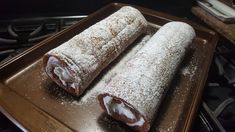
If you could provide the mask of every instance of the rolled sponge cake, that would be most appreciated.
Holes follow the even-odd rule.
[[[102,109],[108,114],[114,118],[126,124],[134,129],[138,131],[148,131],[150,128],[152,122],[166,91],[167,91],[177,69],[183,59],[187,49],[192,42],[195,36],[195,32],[193,28],[189,25],[185,23],[181,22],[169,22],[160,28],[150,39],[131,59],[127,61],[125,66],[108,84],[97,97],[99,103]]]
[[[49,77],[61,87],[70,93],[77,96],[81,95],[88,86],[100,72],[122,52],[127,47],[139,36],[146,31],[147,26],[147,22],[143,16],[138,10],[134,8],[129,6],[125,6],[106,18],[95,24],[61,45],[45,54],[43,58],[43,62],[44,68]]]

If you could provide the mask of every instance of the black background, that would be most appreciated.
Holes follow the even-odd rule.
[[[133,4],[138,5],[156,10],[161,11],[163,11],[174,15],[181,16],[185,17],[190,15],[190,9],[192,5],[194,2],[194,0],[139,0],[120,0],[116,1],[110,0],[0,0],[0,19],[2,20],[20,18],[37,17],[54,16],[77,15],[84,15],[89,14],[106,5],[112,2],[119,2]]]

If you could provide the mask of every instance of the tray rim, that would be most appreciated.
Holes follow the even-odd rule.
[[[145,8],[138,6],[129,4],[117,3],[111,3],[93,13],[86,18],[85,18],[68,28],[59,32],[52,36],[46,39],[16,56],[9,60],[1,64],[0,65],[0,74],[6,68],[13,63],[22,57],[27,55],[32,52],[33,52],[40,47],[46,44],[50,41],[59,37],[65,33],[71,30],[87,20],[95,16],[100,12],[109,8],[119,8],[123,6],[132,6],[140,10],[142,13],[147,14],[151,16],[159,18],[159,17],[167,21],[182,21],[188,23],[198,30],[210,34],[211,38],[207,39],[212,42],[210,43],[216,44],[219,38],[218,37],[217,33],[209,29],[195,23],[191,21],[181,18],[173,16],[172,15],[157,11],[150,9]],[[201,79],[198,87],[202,87],[199,89],[197,89],[197,95],[195,95],[191,105],[190,106],[190,110],[189,114],[186,119],[186,123],[184,127],[183,126],[183,131],[189,131],[192,125],[193,120],[195,117],[195,112],[196,114],[198,108],[198,104],[201,99],[203,88],[205,84],[208,73],[213,56],[213,54],[211,54],[209,58],[210,61],[204,62],[208,65],[205,71],[204,75],[204,79]],[[22,126],[20,127],[24,128],[22,124],[13,117],[0,105],[0,110],[3,114],[17,125]],[[2,82],[0,76],[0,84],[1,88],[8,88]],[[33,62],[39,58],[34,58],[35,59],[30,61]],[[66,127],[72,130],[72,129],[65,125],[65,127]],[[10,91],[14,92],[14,91],[9,88]],[[24,99],[21,95],[17,95],[19,96]],[[211,49],[214,51],[215,47],[214,45],[214,49]]]

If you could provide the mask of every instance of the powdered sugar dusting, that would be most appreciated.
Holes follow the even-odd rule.
[[[123,99],[130,103],[150,121],[153,119],[155,113],[158,108],[163,97],[176,71],[178,66],[182,60],[188,47],[192,42],[193,38],[195,37],[195,33],[192,27],[187,24],[180,22],[170,22],[162,27],[130,60],[126,62],[125,66],[110,82],[103,90],[103,93],[108,93],[115,96]]]
[[[85,93],[81,98],[77,100],[76,98],[71,98],[71,101],[69,96],[65,96],[63,91],[56,89],[58,92],[63,94],[58,95],[58,100],[59,98],[61,102],[64,102],[61,105],[67,104],[65,105],[70,105],[75,108],[84,108],[83,105],[87,105],[91,104],[93,105],[96,100],[96,95],[101,92],[104,92],[104,88],[116,75],[116,74],[120,73],[125,66],[126,62],[130,60],[142,47],[142,46],[146,44],[146,43],[152,35],[152,31],[151,34],[147,34],[143,39],[137,41],[137,43],[133,43],[134,46],[130,48],[127,49],[126,53],[122,54],[116,61],[115,59],[115,63],[111,65],[109,65],[108,72],[107,72],[102,76],[101,77],[103,78],[96,78],[96,80],[98,80],[96,84],[90,88],[90,90]],[[173,130],[172,129],[169,125],[169,130]],[[45,74],[45,72],[42,72],[42,74]],[[76,105],[82,105],[80,106],[74,106]],[[116,125],[119,126],[118,122]],[[168,129],[164,129],[165,131]],[[86,111],[85,109],[82,110]],[[68,97],[69,97],[69,99],[67,99]],[[107,126],[109,125],[108,123]]]
[[[137,41],[132,44],[132,47],[130,47],[114,61],[115,62],[111,64],[107,70],[108,70],[106,74],[100,78],[99,82],[92,87],[92,88],[85,93],[81,99],[81,100],[73,102],[73,104],[80,105],[87,105],[91,104],[96,101],[96,96],[103,91],[104,87],[106,87],[109,82],[113,79],[113,77],[125,67],[125,63],[141,49],[151,37],[153,34],[157,29],[153,30],[153,27],[150,27],[149,25],[147,32],[141,39]],[[150,30],[151,28],[152,30]]]
[[[48,54],[58,57],[69,65],[70,69],[76,73],[76,76],[80,78],[82,82],[79,86],[79,92],[83,92],[93,79],[97,76],[100,71],[114,59],[129,45],[142,33],[146,31],[147,22],[141,13],[137,9],[127,6],[122,8],[113,14],[101,21],[95,24],[74,37],[60,46],[50,51]]]
[[[188,68],[190,67],[185,67],[181,69],[181,73],[185,76],[188,76],[190,80],[191,78],[192,80],[193,74],[194,76],[197,69],[197,66],[194,66],[192,67]]]

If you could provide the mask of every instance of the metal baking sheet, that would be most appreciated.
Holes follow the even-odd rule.
[[[160,26],[170,21],[183,21],[188,23],[193,26],[196,31],[197,36],[194,41],[189,51],[177,73],[166,96],[161,105],[154,122],[151,131],[189,131],[190,129],[198,107],[213,55],[214,50],[218,39],[217,35],[212,31],[191,22],[159,12],[135,6],[141,11],[149,22],[148,33],[140,37],[98,76],[82,97],[73,97],[61,89],[47,77],[42,67],[42,56],[51,49],[56,47],[93,24],[109,15],[127,4],[113,3],[101,9],[69,28],[62,31],[31,48],[14,58],[0,65],[0,109],[7,117],[24,130],[37,131],[53,131],[57,130],[64,131],[81,131],[85,132],[96,131],[131,131],[128,127],[121,123],[114,120],[104,113],[94,100],[90,102],[82,103],[89,94],[93,87],[106,82],[101,78],[107,77],[117,70],[119,65],[138,50]]]

